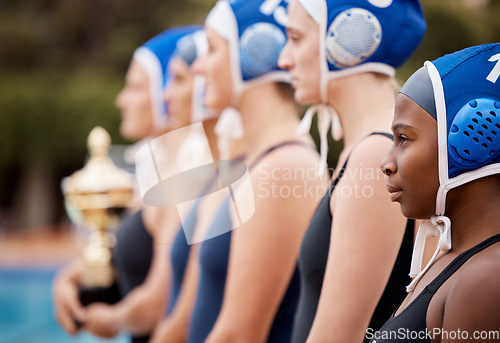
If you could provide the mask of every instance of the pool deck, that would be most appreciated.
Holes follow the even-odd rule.
[[[79,255],[83,244],[82,239],[78,239],[73,233],[69,226],[62,225],[61,227],[38,227],[16,233],[2,234],[0,237],[0,267],[48,267],[59,266],[73,259]]]

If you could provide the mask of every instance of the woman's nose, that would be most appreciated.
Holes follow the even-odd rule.
[[[389,152],[382,160],[380,164],[380,168],[383,173],[388,176],[389,176],[396,172],[396,164],[394,159],[391,154],[391,152]]]

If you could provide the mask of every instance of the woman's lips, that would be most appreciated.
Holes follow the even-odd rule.
[[[403,191],[402,189],[390,185],[386,185],[386,187],[389,193],[390,199],[392,202],[397,201],[397,200],[401,195]]]

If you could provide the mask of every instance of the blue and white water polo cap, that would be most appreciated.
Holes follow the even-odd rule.
[[[330,79],[358,72],[371,71],[389,75],[395,75],[395,68],[399,67],[411,56],[422,40],[426,29],[426,25],[421,6],[419,0],[297,0],[320,26],[320,52],[321,62]]]
[[[395,69],[401,65],[411,56],[422,40],[426,29],[426,25],[421,6],[418,0],[297,0],[319,26],[319,38],[320,80],[319,78],[321,104],[310,107],[305,116],[301,126],[301,132],[309,131],[313,115],[318,112],[318,128],[321,140],[321,164],[318,169],[321,175],[326,167],[327,149],[327,133],[330,127],[333,139],[337,141],[343,137],[343,132],[338,115],[334,108],[327,104],[328,90],[328,82],[333,79],[364,72],[376,72],[391,76],[395,76]]]
[[[151,94],[151,101],[155,128],[162,130],[166,128],[168,124],[168,114],[167,107],[163,98],[163,93],[164,87],[168,81],[169,75],[167,69],[168,63],[176,48],[177,41],[186,35],[202,28],[199,26],[182,26],[164,31],[148,41],[134,52],[133,59],[139,62],[147,74],[149,79]]]
[[[220,0],[211,11],[206,20],[206,26],[212,28],[229,42],[231,70],[233,79],[234,95],[233,103],[237,102],[242,92],[252,85],[269,82],[291,82],[289,73],[278,67],[278,59],[282,49],[286,43],[287,1],[275,0]]]

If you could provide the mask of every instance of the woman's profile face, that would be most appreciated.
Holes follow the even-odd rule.
[[[208,45],[208,52],[197,61],[195,71],[205,76],[205,82],[206,92],[204,101],[204,105],[210,108],[221,110],[231,105],[233,97],[232,82],[230,62],[229,44],[227,40],[209,27],[205,27]]]
[[[295,98],[298,103],[303,104],[307,104],[316,103],[321,101],[320,86],[319,33],[319,26],[310,16],[304,8],[298,1],[294,0],[290,4],[288,8],[288,13],[289,17],[287,31],[287,42],[279,58],[278,65],[283,69],[289,70],[292,78],[292,85],[295,90]]]
[[[169,114],[168,127],[171,131],[182,127],[187,126],[191,123],[192,97],[193,79],[194,75],[185,61],[178,57],[174,57],[169,64],[169,73],[171,77],[171,80],[167,86],[164,94],[166,103],[168,104],[168,112]]]
[[[152,134],[154,127],[154,123],[151,100],[151,93],[148,75],[137,61],[132,60],[125,78],[125,86],[117,96],[115,100],[115,105],[121,112],[121,116],[120,133],[126,140],[137,141],[146,137]]]
[[[387,187],[392,201],[400,203],[402,214],[408,218],[429,219],[435,212],[437,191],[439,187],[437,121],[416,103],[404,94],[399,94],[396,101],[395,113],[392,125],[392,129],[394,137],[394,144],[390,151],[381,162],[381,169],[387,176]]]

